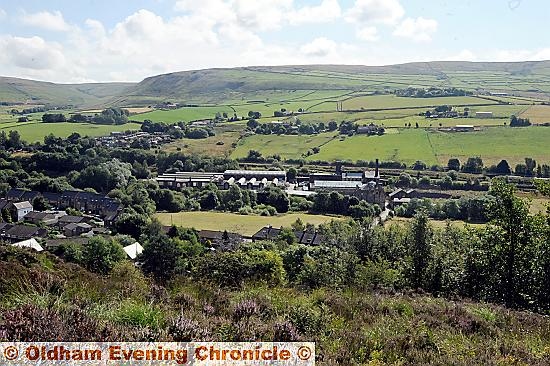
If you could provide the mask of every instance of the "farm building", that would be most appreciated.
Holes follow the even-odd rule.
[[[493,112],[487,112],[479,111],[481,112],[476,112],[475,115],[476,118],[493,118]]]

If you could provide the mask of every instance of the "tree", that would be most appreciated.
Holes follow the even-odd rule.
[[[171,239],[167,235],[160,233],[155,233],[154,235],[149,237],[145,243],[143,252],[139,258],[142,263],[142,268],[145,273],[150,273],[158,280],[165,281],[171,278],[176,269],[178,261],[183,254],[182,248],[178,245],[176,241]]]
[[[96,165],[91,165],[85,168],[80,174],[75,183],[76,186],[83,188],[94,188],[96,191],[107,192],[115,188],[123,187],[127,185],[132,174],[132,167],[130,164],[121,162],[117,159],[113,159],[113,160]]]
[[[247,127],[251,129],[256,129],[259,125],[258,121],[256,119],[250,118],[247,123]]]
[[[492,223],[502,231],[502,235],[494,236],[491,242],[493,254],[496,260],[493,264],[493,269],[497,278],[497,285],[507,306],[514,307],[521,304],[529,299],[522,298],[522,294],[527,290],[529,286],[520,286],[520,282],[528,282],[530,277],[527,271],[530,256],[529,251],[531,239],[530,232],[529,205],[523,200],[515,196],[515,187],[495,178],[492,183],[490,193],[495,199],[489,211],[489,217]]]
[[[20,149],[23,145],[19,132],[15,130],[10,130],[8,136],[8,138],[6,142],[7,148]]]
[[[115,265],[125,259],[126,255],[121,245],[116,240],[107,240],[101,237],[95,237],[90,239],[88,243],[83,245],[82,260],[84,266],[91,271],[102,274],[106,274],[110,272]]]
[[[507,161],[505,160],[501,160],[497,165],[495,171],[495,173],[503,175],[507,175],[511,174],[511,169]]]
[[[40,196],[39,196],[35,198],[32,203],[33,207],[34,210],[39,211],[44,211],[50,209],[51,207],[48,202],[44,197]]]
[[[449,159],[449,160],[447,165],[449,170],[460,171],[461,165],[459,159],[453,158]]]
[[[531,177],[534,176],[534,171],[537,165],[535,160],[531,158],[525,158],[526,173],[526,177],[527,176]]]
[[[292,167],[288,169],[287,174],[287,180],[290,182],[295,182],[298,173],[297,170],[293,167]]]
[[[479,157],[469,157],[467,161],[462,168],[462,171],[468,173],[476,174],[480,174],[482,172],[483,166],[483,162],[481,158]]]
[[[116,125],[121,125],[127,123],[129,114],[128,110],[115,107],[111,107],[104,110],[99,114],[97,114],[92,118],[92,122],[97,124]]]
[[[426,286],[430,281],[428,278],[428,269],[432,259],[431,238],[432,234],[428,216],[424,211],[421,211],[415,215],[411,225],[411,235],[409,253],[411,261],[411,285],[415,288],[426,288]]]

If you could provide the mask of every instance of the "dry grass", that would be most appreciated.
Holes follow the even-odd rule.
[[[524,112],[520,114],[520,118],[529,118],[532,123],[543,123],[550,122],[550,106],[544,105],[534,105],[529,108]]]

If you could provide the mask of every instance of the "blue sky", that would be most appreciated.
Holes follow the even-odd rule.
[[[376,65],[435,60],[492,61],[517,61],[550,59],[550,42],[544,37],[550,21],[550,8],[544,0],[425,1],[417,0],[111,0],[82,0],[18,1],[0,0],[0,75],[60,82],[112,81],[137,81],[156,74],[193,69],[258,65],[304,64],[355,64]]]

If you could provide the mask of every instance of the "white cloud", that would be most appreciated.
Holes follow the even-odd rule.
[[[283,25],[286,19],[286,16],[292,9],[293,0],[257,0],[253,1],[247,0],[234,0],[232,4],[238,19],[239,24],[241,24],[245,27],[262,31],[278,29]]]
[[[404,19],[395,29],[393,34],[397,36],[411,39],[418,42],[424,42],[431,41],[433,35],[437,30],[438,26],[438,22],[433,19],[428,19],[421,17],[415,19],[411,18]]]
[[[65,66],[66,61],[60,46],[53,43],[48,43],[43,39],[37,36],[28,38],[11,36],[4,36],[0,38],[0,56],[3,61],[2,64],[10,64],[19,68],[37,70],[48,70],[54,68]]]
[[[21,17],[21,20],[24,24],[35,27],[53,31],[67,31],[71,29],[70,25],[66,23],[61,12],[59,11],[49,12],[47,11],[37,12],[38,13],[28,14],[24,13]]]
[[[6,11],[1,8],[0,9],[0,19],[1,19],[5,18],[7,14]]]
[[[307,56],[320,57],[324,57],[332,54],[336,52],[337,46],[336,42],[333,41],[324,37],[320,37],[315,39],[311,42],[304,45],[300,48],[301,53]]]
[[[352,8],[348,9],[345,14],[346,19],[348,22],[355,23],[362,25],[369,25],[374,23],[394,25],[404,16],[405,11],[398,0],[356,0]]]
[[[373,26],[366,26],[368,27],[359,28],[356,33],[357,38],[361,39],[362,40],[372,42],[379,40],[379,37],[377,28]]]
[[[318,6],[306,6],[296,10],[289,15],[289,20],[291,24],[296,25],[308,23],[321,23],[333,21],[341,17],[341,8],[338,0],[323,0]]]

